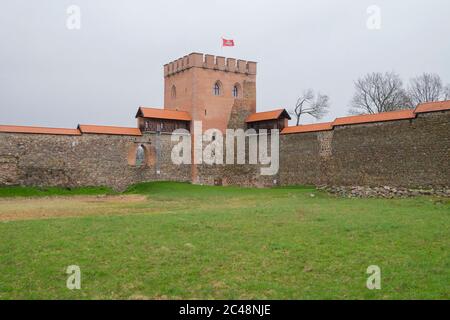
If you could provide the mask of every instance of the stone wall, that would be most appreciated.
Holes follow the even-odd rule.
[[[280,170],[276,176],[260,176],[260,165],[188,165],[174,165],[171,160],[171,151],[174,144],[170,135],[150,133],[142,136],[128,136],[95,134],[67,135],[0,133],[0,185],[59,186],[73,187],[78,186],[110,186],[117,190],[122,190],[132,184],[145,181],[167,180],[174,181],[193,181],[193,169],[198,173],[194,183],[251,186],[296,185],[360,186],[377,187],[382,186],[416,188],[432,188],[444,190],[450,186],[450,111],[419,113],[415,119],[337,126],[333,130],[280,135]],[[233,107],[229,124],[234,129],[243,128],[243,121],[249,112],[246,104],[238,99]],[[135,166],[136,149],[141,145],[146,149],[146,166]]]
[[[284,185],[315,185],[325,183],[322,178],[322,172],[320,164],[319,148],[319,137],[320,133],[314,132],[297,134],[283,135],[280,138],[280,168],[279,175],[280,183]]]
[[[170,135],[145,134],[141,137],[97,134],[86,134],[79,136],[36,134],[6,133],[0,133],[0,185],[57,186],[71,187],[82,186],[110,186],[117,190],[123,190],[128,186],[137,182],[161,180],[190,181],[190,165],[179,166],[173,165],[170,157],[173,144],[170,140]],[[146,165],[140,166],[135,165],[135,151],[139,145],[144,145],[147,157]]]
[[[415,187],[450,187],[450,112],[444,111],[418,114],[416,119],[341,126],[337,126],[331,131],[291,134],[282,136],[280,154],[281,160],[280,181],[283,185],[302,184],[345,186],[392,186]]]

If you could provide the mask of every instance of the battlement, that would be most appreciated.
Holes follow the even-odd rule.
[[[208,54],[196,53],[192,53],[190,54],[164,65],[164,78],[194,67],[229,72],[256,75],[256,67],[257,63],[252,61],[248,61],[231,58],[227,58],[220,56],[216,56]]]

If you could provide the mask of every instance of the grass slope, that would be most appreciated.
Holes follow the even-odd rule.
[[[129,204],[128,211],[136,214],[90,216],[6,222],[0,222],[0,299],[22,298],[27,299],[127,299],[131,298],[244,299],[449,299],[450,265],[449,252],[450,206],[448,201],[424,197],[409,199],[346,199],[332,197],[308,187],[263,189],[200,186],[178,183],[161,182],[136,185],[128,190],[126,194],[145,194],[147,201]],[[66,268],[70,265],[79,265],[82,273],[82,289],[70,291],[66,287]],[[382,274],[381,290],[367,290],[366,285],[368,265],[380,265]]]

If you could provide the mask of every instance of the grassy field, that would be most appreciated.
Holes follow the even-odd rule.
[[[187,184],[162,182],[137,185],[121,195],[108,190],[95,188],[86,190],[10,188],[0,189],[0,299],[270,299],[450,299],[450,205],[448,200],[426,197],[410,199],[350,199],[336,198],[308,187],[253,189],[196,186]],[[81,290],[66,289],[66,267],[77,264],[81,269]],[[366,284],[368,265],[378,265],[381,269],[381,290],[367,290]],[[14,195],[27,196],[10,198]]]
[[[24,187],[14,186],[12,187],[0,187],[0,198],[9,197],[33,197],[42,196],[40,197],[49,196],[60,196],[83,195],[97,195],[116,194],[111,189],[104,187],[70,188],[66,188],[52,187],[44,188]]]

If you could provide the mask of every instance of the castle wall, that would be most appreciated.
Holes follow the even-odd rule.
[[[161,180],[184,181],[190,181],[190,166],[186,165],[179,166],[173,165],[170,157],[173,144],[170,140],[170,135],[145,134],[141,137],[97,134],[85,134],[80,136],[37,134],[7,133],[0,133],[0,185],[53,186],[75,187],[80,186],[109,186],[117,190],[123,190],[128,186],[137,182]],[[148,166],[135,166],[135,152],[138,145],[143,145],[146,149]]]
[[[280,166],[279,175],[280,183],[284,185],[315,185],[319,183],[321,179],[319,150],[319,141],[317,132],[311,132],[309,133],[282,135],[280,138]]]
[[[238,164],[232,165],[176,165],[171,162],[171,151],[176,142],[171,142],[171,134],[145,133],[141,136],[98,134],[64,135],[16,133],[0,132],[0,185],[57,186],[71,187],[82,186],[110,186],[117,190],[122,190],[134,183],[159,180],[180,181],[191,181],[195,183],[252,186],[294,185],[365,186],[432,187],[450,187],[450,111],[418,113],[416,118],[383,122],[334,126],[331,130],[280,135],[280,172],[274,176],[261,176],[261,165]],[[235,99],[227,127],[234,129],[245,129],[245,119],[249,113],[249,105],[255,102],[251,99]],[[146,166],[135,166],[136,150],[141,144],[146,150]]]
[[[376,185],[413,186],[450,186],[450,112],[433,112],[419,114],[416,119],[390,122],[362,126],[360,125],[335,128],[332,146],[333,150],[332,165],[334,177],[331,182],[335,185]]]
[[[278,173],[272,176],[261,175],[261,168],[268,165],[248,164],[249,156],[245,157],[247,164],[198,164],[174,165],[171,159],[171,152],[176,142],[172,142],[170,132],[178,127],[190,127],[192,143],[196,138],[195,122],[201,121],[203,131],[213,128],[221,130],[226,140],[226,129],[247,129],[246,118],[256,112],[256,80],[257,66],[255,62],[198,53],[192,53],[164,66],[164,107],[166,116],[162,116],[162,110],[154,110],[147,116],[141,114],[145,108],[140,108],[138,114],[138,128],[131,128],[81,125],[76,129],[68,129],[10,126],[0,126],[0,185],[61,186],[67,187],[86,186],[109,186],[121,191],[131,184],[147,181],[167,180],[172,181],[190,181],[194,183],[251,186],[298,185],[310,185],[347,186],[450,187],[450,101],[421,104],[414,110],[403,110],[377,114],[337,118],[334,122],[285,128],[280,136],[280,165]],[[145,151],[145,165],[136,165],[136,151],[142,145]],[[221,95],[215,95],[212,88],[218,80],[221,85]],[[178,110],[189,113],[180,118],[167,110]],[[233,89],[235,85],[239,88],[237,97],[233,96]],[[263,117],[255,126],[267,125]],[[224,163],[226,158],[226,151],[224,146]],[[288,121],[282,117],[278,121]]]
[[[409,120],[400,120],[367,124],[336,126],[330,131],[313,132],[283,135],[281,139],[280,156],[280,183],[284,185],[301,184],[347,186],[388,186],[423,187],[428,186],[441,187],[450,186],[450,111],[417,114],[417,118]]]

